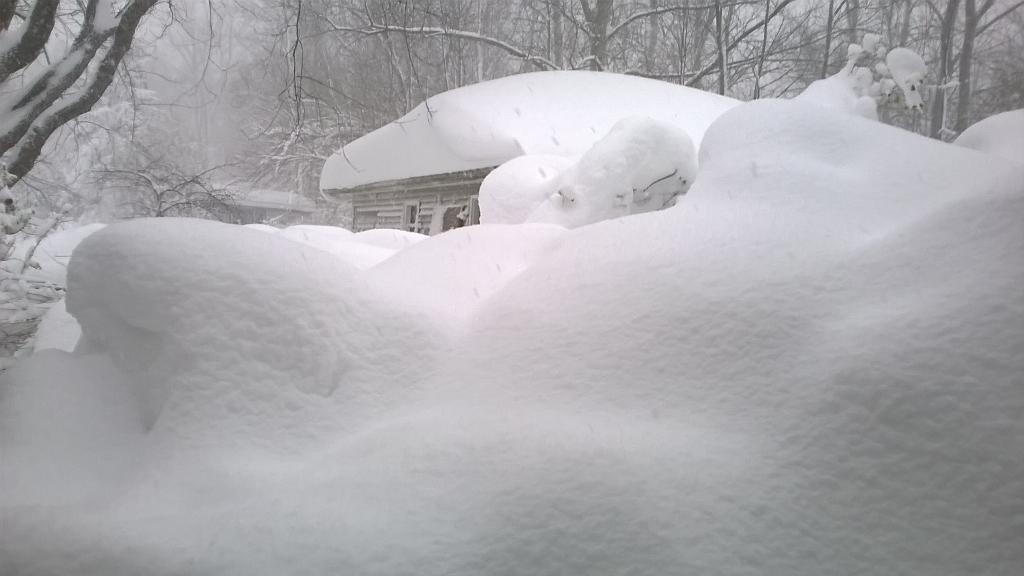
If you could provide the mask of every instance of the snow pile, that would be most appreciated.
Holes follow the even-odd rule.
[[[561,173],[573,165],[574,159],[567,157],[542,154],[535,154],[516,157],[502,164],[487,175],[481,183],[479,191],[480,219],[481,224],[517,224],[524,223],[533,211],[551,195],[556,191]]]
[[[620,216],[662,209],[670,205],[690,187],[697,173],[697,157],[695,147],[687,134],[668,124],[644,117],[631,117],[620,121],[573,165],[558,176],[553,193],[529,215],[526,221],[558,224],[567,227],[577,227]]]
[[[426,235],[407,231],[392,229],[385,229],[373,229],[360,232],[353,235],[352,239],[357,242],[389,250],[396,251],[402,250],[422,241],[428,238]]]
[[[957,145],[995,155],[1014,162],[1020,163],[1024,162],[1024,108],[994,115],[967,128],[953,143]]]
[[[367,272],[366,279],[374,292],[404,303],[407,308],[431,316],[436,323],[459,325],[513,278],[528,268],[531,263],[558,244],[567,230],[561,227],[542,224],[515,226],[484,225],[454,229],[405,250]]]
[[[629,117],[621,120],[605,135],[575,161],[547,155],[528,155],[517,158],[499,167],[483,181],[480,191],[481,222],[515,224],[524,222],[549,223],[569,227],[576,227],[623,215],[660,209],[670,205],[690,187],[697,172],[696,149],[687,134],[672,125],[645,117]]]
[[[666,82],[619,74],[582,71],[551,71],[514,75],[452,90],[430,98],[401,118],[344,146],[325,163],[320,182],[321,189],[343,189],[369,183],[496,166],[523,154],[575,156],[587,150],[621,118],[642,114],[683,129],[698,145],[706,128],[721,114],[739,103],[730,98]]]
[[[137,396],[146,424],[164,423],[179,432],[194,431],[193,418],[212,428],[255,427],[272,436],[274,420],[291,427],[304,407],[318,408],[315,398],[333,397],[337,401],[357,395],[362,402],[382,395],[378,392],[360,393],[360,386],[377,386],[375,374],[393,355],[403,354],[414,360],[431,348],[430,343],[408,342],[429,332],[396,309],[381,309],[356,275],[357,270],[330,254],[275,235],[214,222],[162,218],[127,221],[90,236],[76,251],[70,267],[67,309],[82,325],[84,351],[102,351],[137,382]],[[295,404],[288,411],[272,414],[262,413],[284,400]]]
[[[184,574],[775,574],[861,573],[1016,576],[1024,562],[1019,511],[1024,509],[1024,298],[1023,169],[1014,163],[795,102],[759,101],[728,112],[709,130],[701,149],[701,173],[683,204],[549,235],[498,226],[459,230],[425,240],[362,274],[315,248],[240,227],[171,221],[116,225],[84,241],[71,264],[70,304],[96,354],[71,356],[51,350],[19,366],[0,386],[0,524],[0,572],[16,574]],[[430,308],[461,302],[477,281],[487,292],[458,331],[438,330]],[[175,368],[157,420],[144,420],[133,401]],[[520,264],[510,277],[484,276],[491,258]],[[529,237],[530,255],[498,254],[501,243]],[[458,273],[448,280],[436,268],[451,253]],[[424,302],[409,301],[419,277],[426,273]]]
[[[397,250],[382,247],[371,242],[358,241],[352,232],[343,228],[332,226],[304,225],[296,225],[284,229],[276,234],[280,237],[295,241],[329,253],[356,268],[361,270],[369,268],[391,257]]]

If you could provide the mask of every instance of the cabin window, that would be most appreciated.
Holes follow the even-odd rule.
[[[408,231],[417,232],[418,224],[419,203],[410,203],[405,205],[403,213],[402,224],[402,229]]]

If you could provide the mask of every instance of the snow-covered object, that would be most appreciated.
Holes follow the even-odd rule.
[[[864,51],[875,54],[881,42],[881,38],[878,34],[872,33],[864,33],[861,44]]]
[[[393,251],[402,250],[427,239],[426,235],[413,232],[393,229],[373,229],[357,233],[352,236],[353,241]]]
[[[332,226],[304,225],[296,225],[281,230],[277,235],[330,253],[350,265],[361,270],[369,268],[389,258],[394,254],[395,250],[382,247],[369,242],[361,242],[356,240],[353,232],[343,228]]]
[[[869,93],[871,85],[870,78],[871,74],[869,70],[855,65],[863,51],[854,49],[851,53],[846,65],[838,72],[830,77],[814,81],[800,94],[795,99],[822,107],[833,111],[875,119],[878,116],[874,107],[869,108],[860,99]]]
[[[620,121],[573,165],[558,176],[553,193],[530,214],[528,222],[551,223],[571,228],[625,215],[662,209],[670,205],[690,187],[696,177],[697,155],[693,143],[686,133],[669,124],[645,117],[630,117]]]
[[[968,128],[955,140],[954,144],[1001,157],[1019,163],[1024,163],[1024,109],[997,114],[976,123]]]
[[[556,191],[560,174],[574,163],[574,159],[569,157],[539,154],[519,156],[508,161],[489,173],[481,183],[479,192],[480,220],[482,224],[519,224],[525,222],[532,212],[552,194]]]
[[[922,89],[927,71],[925,63],[921,56],[907,48],[899,47],[891,50],[886,57],[886,65],[894,80],[903,92],[906,105],[909,108],[921,109],[923,105]]]
[[[358,275],[317,251],[236,226],[194,245],[190,230],[113,227],[84,242],[72,263],[71,301],[111,285],[76,283],[77,273],[135,280],[134,274],[157,273],[131,294],[150,299],[139,315],[160,314],[175,322],[164,338],[204,340],[223,321],[235,326],[230,338],[205,342],[224,370],[209,371],[210,354],[179,364],[178,415],[220,406],[215,419],[170,418],[166,409],[152,432],[145,433],[130,399],[148,381],[129,378],[103,354],[73,357],[57,352],[32,357],[4,379],[0,396],[0,574],[103,574],[252,574],[512,574],[900,574],[1017,576],[1024,562],[1019,511],[1024,509],[1024,350],[1023,168],[1011,162],[793,101],[757,101],[727,113],[710,129],[701,149],[701,175],[683,203],[669,210],[616,219],[571,231],[479,305],[462,336],[435,347],[436,339],[397,322],[409,316],[398,301],[363,301]],[[325,349],[345,351],[356,364],[330,399],[294,391],[291,384],[317,368]],[[265,368],[331,339],[285,373]],[[190,290],[227,294],[192,314]],[[365,338],[361,347],[324,337],[322,325]],[[130,305],[113,295],[105,311],[131,317]],[[137,253],[123,244],[129,230],[142,236]],[[283,296],[307,290],[317,298],[296,302]],[[363,309],[398,309],[393,318]],[[395,257],[429,246],[434,237]],[[164,293],[158,280],[178,282]]]
[[[589,148],[621,118],[634,115],[646,115],[686,131],[697,145],[708,125],[723,112],[739,104],[736,100],[676,84],[626,75],[585,71],[551,71],[515,75],[455,89],[432,97],[400,119],[354,141],[328,159],[321,174],[320,189],[344,189],[368,183],[496,166],[523,154],[579,155]]]

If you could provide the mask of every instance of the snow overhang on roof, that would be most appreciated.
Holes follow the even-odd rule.
[[[378,182],[492,167],[522,154],[551,154],[571,156],[583,153],[621,118],[642,115],[674,124],[686,131],[698,146],[706,128],[720,115],[740,102],[733,99],[683,86],[635,76],[590,71],[551,71],[516,75],[455,89],[432,97],[401,118],[346,145],[328,159],[322,171],[320,186],[322,190],[341,190]]]

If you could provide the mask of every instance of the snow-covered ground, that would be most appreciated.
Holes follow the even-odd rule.
[[[734,108],[717,119],[702,139],[698,178],[683,202],[666,210],[617,218],[569,230],[543,225],[475,226],[400,245],[397,238],[367,238],[366,246],[394,254],[364,269],[336,246],[354,242],[352,235],[309,228],[280,233],[191,220],[142,220],[110,226],[82,242],[70,263],[68,310],[83,327],[77,353],[43,350],[7,373],[0,385],[0,574],[200,574],[900,574],[1016,576],[1024,564],[1024,290],[1024,166],[992,155],[935,141],[803,102],[761,101]]]

